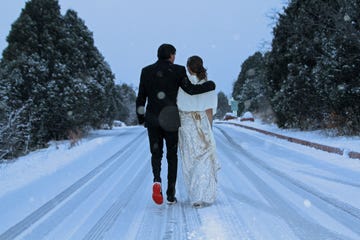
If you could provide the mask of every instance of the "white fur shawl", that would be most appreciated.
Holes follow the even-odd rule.
[[[214,90],[212,91],[196,95],[190,95],[185,92],[180,88],[179,87],[177,98],[177,104],[180,111],[204,111],[211,108],[213,109],[213,114],[217,113],[216,112],[217,104],[217,96],[215,91]],[[194,75],[189,75],[189,80],[194,84],[201,84],[205,82],[205,80],[203,80],[199,81],[198,78]]]

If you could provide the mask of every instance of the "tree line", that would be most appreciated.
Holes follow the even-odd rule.
[[[115,77],[106,61],[95,45],[92,33],[74,10],[68,10],[65,15],[61,14],[58,0],[32,0],[27,2],[20,15],[13,24],[7,38],[8,46],[4,49],[0,63],[0,159],[13,158],[27,153],[32,150],[46,146],[49,141],[78,137],[86,132],[91,128],[99,128],[105,124],[111,126],[114,119],[122,120],[128,124],[134,123],[136,115],[131,112],[134,107],[135,92],[127,84],[115,85],[114,81]]]
[[[13,23],[7,39],[8,45],[3,52],[0,64],[0,159],[4,159],[16,157],[47,145],[50,140],[68,139],[85,133],[92,128],[99,128],[105,124],[110,126],[115,118],[129,124],[136,124],[136,118],[134,110],[135,91],[127,84],[115,85],[115,77],[106,61],[95,45],[92,33],[74,10],[68,10],[65,15],[61,15],[58,0],[29,0],[25,5],[18,19]],[[305,130],[330,129],[341,135],[358,135],[360,130],[360,4],[357,0],[290,0],[283,13],[279,14],[273,32],[274,36],[270,51],[263,53],[257,52],[244,61],[237,79],[234,83],[232,97],[239,102],[239,114],[245,111],[251,111],[264,119],[275,122],[282,128],[299,128]],[[221,91],[218,95],[218,108],[216,118],[221,119],[230,109],[227,97]]]
[[[237,80],[235,81],[232,94],[233,98],[239,101],[239,111],[252,111],[263,115],[262,117],[275,121],[281,128],[298,128],[304,130],[326,129],[338,135],[359,135],[360,129],[360,2],[356,0],[291,0],[288,5],[279,16],[273,31],[274,36],[270,51],[263,53],[257,52],[246,60],[243,64]]]

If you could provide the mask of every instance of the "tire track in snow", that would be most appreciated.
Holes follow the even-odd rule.
[[[344,185],[352,186],[353,187],[360,188],[360,183],[354,183],[337,178],[333,178],[325,176],[323,176],[319,174],[312,173],[304,171],[299,171],[299,172],[309,176],[317,178],[322,179],[336,183],[340,183]]]
[[[252,233],[247,229],[246,230],[245,224],[238,211],[235,210],[239,209],[233,204],[226,192],[225,182],[237,182],[238,180],[231,177],[226,170],[225,174],[223,181],[219,181],[219,175],[218,179],[217,195],[214,203],[208,207],[197,209],[200,213],[203,226],[209,231],[211,231],[207,233],[208,237],[204,239],[239,239],[246,240],[255,239]],[[226,169],[225,162],[232,160],[223,158],[226,157],[226,151],[222,147],[222,142],[218,140],[217,134],[214,130],[214,135],[216,142],[218,155],[222,157],[219,160],[221,164],[221,168],[218,174]]]
[[[140,146],[136,143],[142,138],[137,138],[131,145],[127,145],[126,150],[113,161],[113,163],[95,177],[81,188],[73,194],[73,196],[63,203],[58,206],[51,214],[33,229],[32,228],[30,233],[23,238],[28,239],[39,239],[45,236],[51,232],[55,228],[60,224],[78,207],[92,194],[101,186],[102,186],[107,179],[119,170],[122,166],[127,164],[127,163],[132,160],[128,157]],[[56,222],[58,224],[53,224]]]
[[[344,236],[334,233],[320,225],[309,221],[299,214],[294,207],[290,206],[287,201],[270,187],[246,165],[242,161],[238,161],[238,156],[236,156],[233,151],[228,153],[236,163],[235,166],[258,188],[259,192],[263,194],[264,198],[275,208],[277,208],[278,215],[282,217],[284,220],[291,228],[296,235],[301,239],[308,239],[308,235],[317,239],[338,239],[340,240],[349,239]],[[247,152],[230,137],[223,129],[216,127],[225,137],[233,147],[233,149],[237,151],[251,161],[272,174],[280,177],[290,182],[317,197],[321,199],[328,204],[343,212],[342,216],[348,219],[349,215],[348,210],[341,205],[329,198],[299,182],[278,171],[266,165],[259,159]],[[335,219],[341,222],[344,220],[336,214]],[[324,211],[330,214],[334,211]],[[347,206],[349,204],[343,203]],[[347,219],[346,223],[348,223]]]
[[[173,205],[167,206],[166,211],[166,219],[164,233],[162,237],[160,238],[163,240],[182,240],[184,235],[183,226],[187,225],[185,221],[184,223],[184,218],[182,217],[183,203],[179,202],[175,205]]]
[[[242,154],[246,156],[255,163],[262,168],[274,174],[287,180],[305,191],[310,193],[331,205],[341,210],[347,214],[353,216],[358,222],[360,219],[360,209],[354,207],[349,204],[325,195],[311,187],[307,185],[302,183],[280,171],[270,166],[260,159],[249,153],[245,150],[238,144],[228,135],[224,131],[220,129],[223,134],[235,148],[239,150]]]
[[[122,212],[126,207],[137,191],[140,190],[137,186],[141,186],[139,185],[147,179],[142,176],[145,176],[148,171],[148,165],[144,163],[141,168],[134,176],[131,183],[127,187],[123,193],[111,206],[106,212],[96,223],[86,235],[83,239],[86,240],[104,239],[105,234],[109,231],[114,224]]]
[[[246,225],[242,219],[239,215],[239,212],[235,210],[238,209],[229,199],[229,198],[223,189],[227,189],[222,185],[220,185],[221,190],[218,195],[217,200],[215,204],[217,214],[221,220],[226,221],[221,223],[226,230],[225,234],[229,233],[231,237],[225,239],[236,239],[249,240],[256,239],[252,233],[245,227]]]
[[[216,202],[216,206],[219,210],[220,213],[226,221],[225,226],[232,226],[231,237],[226,239],[242,239],[246,240],[265,239],[274,239],[267,237],[272,234],[264,226],[265,231],[260,230],[255,221],[258,216],[259,212],[265,215],[273,216],[275,211],[264,203],[263,199],[258,192],[253,193],[254,183],[250,180],[245,180],[246,177],[240,172],[234,162],[234,155],[228,153],[233,151],[231,147],[227,144],[225,139],[220,139],[219,137],[222,133],[217,133],[216,137],[219,155],[222,157],[222,170],[226,174],[222,174],[219,184],[220,193]],[[286,236],[289,227],[277,226],[278,230],[273,232],[281,233]],[[283,239],[287,240],[292,238],[284,238],[277,236],[277,240]],[[262,199],[256,200],[260,197]]]
[[[200,218],[198,211],[192,207],[188,198],[187,192],[184,181],[182,171],[181,157],[179,157],[179,161],[178,178],[177,183],[178,181],[177,187],[179,194],[178,198],[180,205],[181,212],[180,213],[178,217],[178,219],[182,219],[183,229],[183,234],[179,236],[178,240],[183,240],[186,236],[186,239],[190,240],[195,239],[200,239],[198,238],[194,238],[194,236],[201,234],[201,229],[202,221]]]
[[[69,187],[63,191],[33,212],[26,217],[22,220],[4,232],[0,236],[0,240],[11,240],[15,238],[21,234],[33,225],[42,219],[44,216],[57,207],[71,196],[77,191],[111,165],[115,161],[129,148],[142,138],[143,135],[145,135],[146,131],[144,131],[133,139],[125,146],[109,158],[95,168],[86,175],[77,181]]]
[[[182,177],[180,164],[179,160],[179,168],[177,186],[176,185],[178,203],[174,205],[168,205],[165,203],[161,205],[155,205],[152,200],[151,195],[147,196],[146,195],[148,203],[141,221],[139,229],[135,238],[140,240],[145,239],[178,240],[191,239],[193,235],[198,236],[199,230],[201,225],[201,221],[198,212],[190,206],[190,202],[187,200],[187,196]],[[167,190],[163,188],[163,194]],[[166,195],[164,199],[166,202]]]
[[[155,206],[155,203],[151,202],[147,199],[148,203],[145,209],[140,226],[135,238],[140,240],[145,239],[161,239],[161,235],[163,231],[163,228],[165,220],[165,205],[159,206]],[[150,194],[147,198],[151,198]]]

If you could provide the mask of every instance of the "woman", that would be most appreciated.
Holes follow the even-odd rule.
[[[190,96],[181,89],[178,90],[177,103],[179,110],[181,125],[179,129],[179,151],[182,162],[182,166],[185,183],[189,196],[191,204],[195,207],[201,207],[213,203],[216,197],[217,177],[217,172],[220,167],[216,158],[216,149],[215,142],[212,130],[212,116],[215,114],[217,105],[217,97],[215,91],[211,91],[206,93]],[[187,62],[187,67],[190,81],[194,84],[201,84],[207,80],[207,72],[203,65],[202,59],[198,56],[191,56]]]

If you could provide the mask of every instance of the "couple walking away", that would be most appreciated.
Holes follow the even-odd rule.
[[[220,167],[215,156],[215,142],[212,130],[212,117],[216,110],[217,98],[215,91],[215,82],[207,80],[207,74],[201,58],[197,56],[190,57],[187,62],[188,77],[184,66],[174,64],[176,52],[175,47],[169,44],[162,44],[158,49],[158,59],[155,63],[143,68],[141,72],[139,87],[136,103],[136,111],[139,124],[143,124],[147,129],[151,155],[151,162],[153,177],[152,198],[156,204],[163,204],[161,169],[161,162],[163,155],[163,145],[165,140],[166,148],[166,157],[168,165],[166,198],[169,205],[177,202],[176,195],[176,185],[178,162],[178,146],[182,163],[184,180],[191,204],[195,207],[201,207],[214,202],[216,195],[216,174]]]

